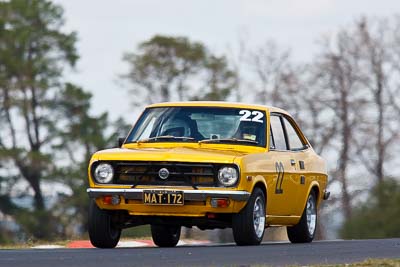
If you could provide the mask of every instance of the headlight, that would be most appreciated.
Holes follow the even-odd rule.
[[[238,178],[238,171],[233,167],[223,167],[219,170],[218,175],[218,179],[221,184],[225,186],[232,186],[237,182]]]
[[[106,163],[100,163],[95,169],[94,173],[94,177],[98,183],[108,183],[112,181],[114,174],[114,170],[112,166],[110,164]]]

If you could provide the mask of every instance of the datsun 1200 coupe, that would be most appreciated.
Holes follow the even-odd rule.
[[[96,152],[91,158],[88,169],[89,183],[88,193],[90,198],[89,217],[89,234],[92,245],[99,248],[114,248],[119,241],[122,229],[141,225],[150,224],[152,237],[155,244],[161,247],[173,247],[178,243],[182,226],[189,227],[197,226],[200,230],[232,227],[234,239],[237,245],[258,245],[262,241],[266,227],[286,225],[288,238],[292,243],[311,242],[315,236],[317,223],[317,209],[321,202],[329,197],[325,161],[317,155],[291,116],[282,109],[257,105],[221,102],[179,102],[154,104],[146,107],[127,137],[119,141],[119,147]]]

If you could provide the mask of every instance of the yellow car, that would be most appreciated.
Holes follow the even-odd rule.
[[[232,227],[234,239],[237,245],[258,245],[262,241],[266,226],[286,226],[289,240],[295,243],[312,241],[316,232],[317,220],[317,209],[322,200],[328,199],[330,193],[326,191],[327,177],[325,161],[316,154],[292,117],[282,109],[264,106],[222,102],[179,102],[154,104],[146,107],[127,137],[119,141],[119,148],[97,151],[90,160],[88,171],[90,186],[87,191],[91,200],[89,211],[89,235],[93,246],[101,248],[112,248],[117,245],[122,229],[150,223],[153,242],[160,247],[173,247],[179,242],[181,226],[190,227],[197,226],[200,230]]]

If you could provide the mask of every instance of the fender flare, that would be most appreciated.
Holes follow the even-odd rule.
[[[264,177],[262,175],[258,175],[254,177],[253,176],[253,181],[251,190],[251,194],[254,190],[254,188],[260,184],[262,184],[262,188],[260,188],[264,191],[265,197],[265,203],[267,203],[267,197],[268,187]]]
[[[308,196],[315,187],[317,190],[316,194],[317,193],[316,197],[317,207],[319,207],[321,201],[320,198],[321,192],[319,183],[316,181],[312,181],[307,191],[306,197],[304,199],[303,206],[302,206],[304,211],[305,206],[307,202]]]

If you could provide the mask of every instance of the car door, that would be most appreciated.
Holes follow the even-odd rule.
[[[314,154],[310,150],[306,140],[294,120],[288,116],[282,115],[282,119],[284,128],[286,135],[288,148],[290,151],[291,164],[294,166],[294,170],[295,174],[293,176],[292,184],[296,193],[293,196],[292,210],[292,214],[300,216],[303,210],[303,205],[305,202],[306,195],[308,192],[308,186],[309,186],[312,173],[310,173],[310,163]]]
[[[268,215],[279,216],[289,216],[294,214],[295,210],[295,202],[297,198],[297,194],[298,174],[296,168],[295,159],[290,150],[287,135],[285,131],[285,127],[283,115],[279,113],[271,113],[270,120],[270,151],[268,152],[268,156],[275,166],[275,173],[273,170],[271,177],[267,180],[268,192],[267,211]]]

